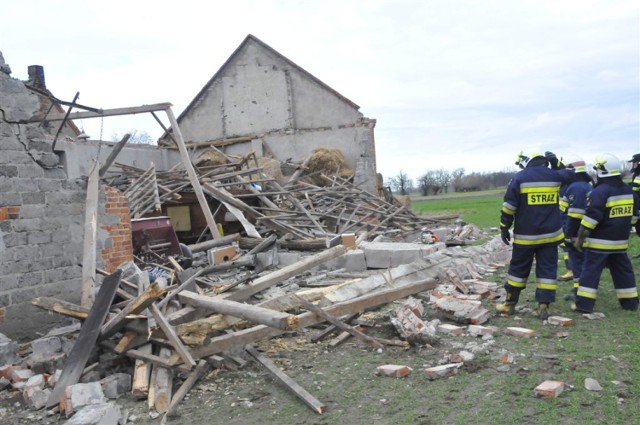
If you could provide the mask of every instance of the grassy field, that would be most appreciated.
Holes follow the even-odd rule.
[[[472,223],[481,228],[499,227],[500,213],[503,201],[504,189],[490,190],[492,191],[474,192],[461,194],[455,193],[451,193],[431,199],[427,198],[418,198],[419,200],[412,202],[411,208],[416,214],[430,216],[453,215],[451,214],[459,215],[465,222]]]
[[[520,339],[498,334],[495,340],[501,348],[514,354],[516,361],[506,373],[496,372],[496,367],[480,367],[472,373],[462,373],[448,380],[430,384],[430,400],[437,399],[439,403],[431,403],[427,423],[532,424],[640,424],[640,316],[638,312],[628,312],[620,309],[609,272],[606,268],[600,282],[596,311],[606,315],[602,320],[589,320],[571,311],[569,304],[561,298],[571,289],[569,283],[560,283],[557,302],[552,305],[552,314],[573,318],[575,326],[559,329],[542,323],[531,314],[520,314],[515,318],[495,318],[491,324],[495,326],[516,326],[534,329],[538,334],[533,339]],[[502,194],[493,192],[479,198],[456,197],[446,200],[421,201],[413,204],[414,211],[423,214],[455,213],[460,215],[465,221],[484,228],[498,225]],[[546,379],[564,381],[570,389],[555,400],[541,400],[533,397],[533,388]],[[528,287],[523,292],[524,302],[519,303],[535,308],[533,282],[535,278],[532,272]],[[587,391],[583,383],[587,377],[597,380],[603,388],[600,392]],[[640,238],[634,234],[631,238],[630,256],[640,255]],[[637,279],[640,275],[640,259],[634,257],[633,264]],[[479,361],[487,366],[496,364],[495,359],[487,358]],[[494,277],[499,283],[504,279],[505,269]],[[418,423],[407,419],[399,423]],[[558,271],[564,273],[564,268],[560,263]]]

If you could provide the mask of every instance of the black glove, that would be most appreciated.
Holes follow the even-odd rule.
[[[561,168],[560,164],[561,164],[557,157],[553,152],[547,151],[545,153],[545,157],[551,166],[552,169],[557,169]]]
[[[568,237],[564,239],[564,245],[567,247],[573,248],[574,247],[572,239],[569,237]]]
[[[640,220],[639,220],[635,227],[635,231],[638,236],[640,236]]]
[[[508,228],[504,227],[500,227],[501,233],[501,239],[506,245],[510,245],[511,236]]]
[[[583,226],[580,226],[580,227],[577,234],[576,240],[574,245],[576,249],[580,252],[582,252],[582,245],[584,244],[584,240],[590,235],[590,230]]]

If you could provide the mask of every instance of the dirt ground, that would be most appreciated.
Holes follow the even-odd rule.
[[[407,348],[387,346],[380,351],[352,337],[332,349],[327,344],[334,334],[317,343],[309,342],[309,338],[322,328],[307,328],[283,337],[257,343],[255,347],[274,362],[289,376],[326,406],[323,414],[316,413],[241,349],[236,354],[246,360],[246,365],[236,370],[214,369],[203,379],[198,382],[179,407],[177,417],[169,418],[166,423],[199,425],[212,424],[337,424],[379,424],[396,423],[393,414],[399,407],[394,399],[394,388],[400,386],[405,391],[420,387],[429,381],[421,372],[421,368],[436,365],[452,348],[445,338],[433,347],[415,347]],[[34,411],[25,408],[19,395],[0,400],[0,423],[25,424],[34,422],[46,424],[64,423],[64,419],[54,415],[48,416],[44,410]],[[150,411],[145,401],[137,401],[128,396],[123,396],[116,400],[121,409],[128,412],[129,424],[160,424],[162,416]],[[389,320],[388,310],[394,307],[393,303],[364,315],[376,323],[375,327],[366,329],[367,334],[388,339],[399,339]],[[404,364],[413,368],[413,379],[381,377],[377,375],[376,368],[385,364]],[[474,368],[473,361],[464,367],[471,372]]]

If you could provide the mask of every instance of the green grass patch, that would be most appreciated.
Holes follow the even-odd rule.
[[[461,217],[465,222],[472,223],[481,228],[495,227],[499,225],[500,217],[500,211],[503,203],[502,196],[504,192],[493,191],[480,195],[473,196],[469,195],[447,199],[427,200],[417,201],[412,204],[412,209],[416,214],[428,216],[457,215]]]

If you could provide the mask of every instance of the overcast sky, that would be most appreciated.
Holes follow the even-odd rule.
[[[220,2],[155,0],[65,1],[32,0],[12,2],[1,9],[0,48],[16,79],[26,79],[28,65],[44,65],[47,86],[58,98],[70,101],[78,91],[81,104],[104,109],[170,102],[177,117],[249,33],[257,37],[355,103],[366,117],[377,119],[376,142],[378,169],[386,179],[403,171],[414,179],[433,169],[488,171],[511,169],[518,151],[531,149],[554,150],[559,156],[580,155],[589,162],[600,152],[612,152],[625,161],[640,150],[640,0],[421,0],[417,1],[293,0],[239,0]],[[162,130],[148,113],[138,118],[105,118],[102,130],[104,140],[134,129],[158,137]],[[93,139],[100,136],[100,119],[77,121]]]

